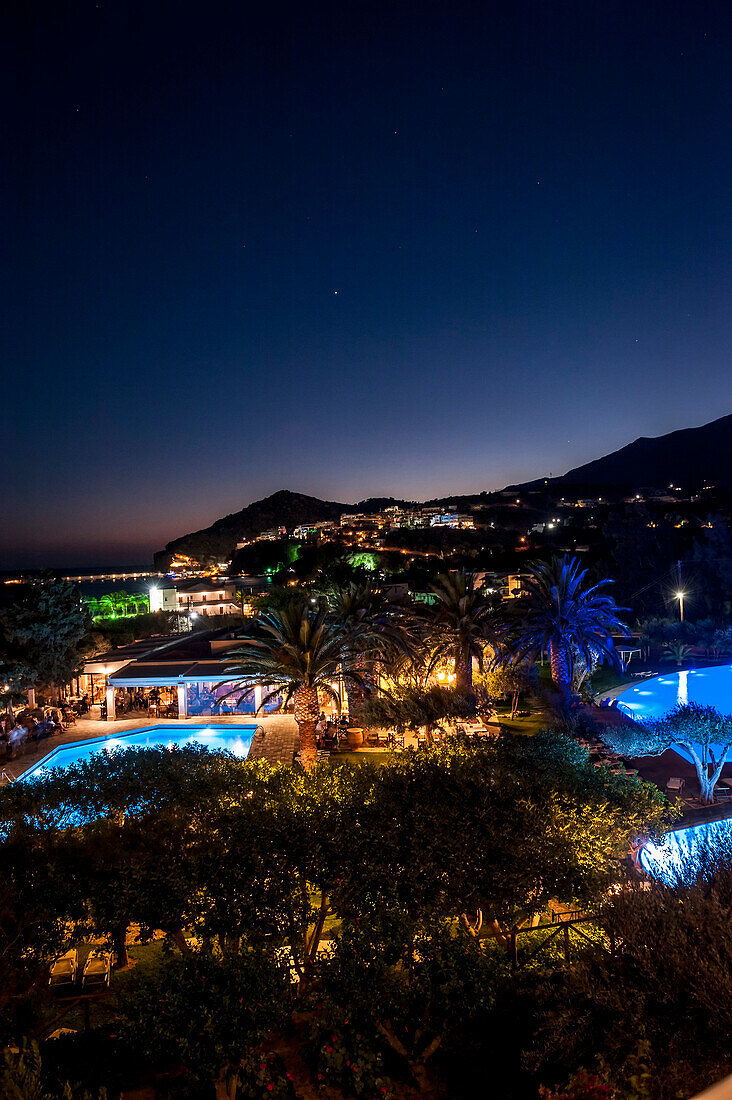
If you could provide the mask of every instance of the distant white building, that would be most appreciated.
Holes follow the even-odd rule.
[[[242,613],[236,595],[236,585],[232,582],[216,578],[191,580],[170,581],[150,587],[150,611],[162,611],[184,613],[193,613],[205,616]]]
[[[318,522],[298,525],[293,531],[293,538],[298,539],[307,539],[308,537],[317,536],[329,530],[333,529],[338,525],[333,521],[320,521]]]
[[[472,515],[453,512],[455,513],[441,513],[433,516],[431,520],[431,526],[449,527],[456,529],[475,529],[475,522]]]

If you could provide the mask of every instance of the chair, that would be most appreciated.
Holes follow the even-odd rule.
[[[685,779],[678,777],[670,777],[666,785],[666,792],[680,797],[685,785]]]
[[[49,985],[55,989],[63,989],[74,986],[77,980],[78,964],[78,951],[75,947],[70,949],[52,964],[49,974]]]
[[[109,952],[101,948],[93,948],[90,952],[84,965],[82,977],[82,988],[85,989],[109,986],[111,971],[111,957]]]

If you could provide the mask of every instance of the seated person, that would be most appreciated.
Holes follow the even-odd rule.
[[[56,725],[50,717],[46,717],[40,722],[36,731],[36,740],[40,741],[44,738],[49,736],[56,731]]]
[[[22,719],[21,723],[25,728],[28,739],[35,739],[39,724],[38,720],[31,715],[27,715]]]

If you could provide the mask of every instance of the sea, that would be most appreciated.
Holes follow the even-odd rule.
[[[71,570],[67,567],[52,571],[55,575],[69,580],[78,585],[82,596],[99,598],[113,592],[124,591],[130,593],[147,592],[152,582],[161,578],[160,574],[145,570],[135,571],[128,566],[116,572],[108,567],[102,568],[76,567]],[[6,593],[11,592],[16,582],[31,581],[43,574],[39,569],[25,571],[0,571],[0,580]]]

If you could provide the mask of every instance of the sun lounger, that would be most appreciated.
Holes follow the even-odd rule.
[[[62,989],[75,986],[78,969],[78,952],[77,948],[72,948],[59,958],[50,968],[49,985],[55,989]]]
[[[93,948],[88,956],[83,969],[82,982],[82,989],[88,989],[109,986],[111,969],[111,958],[110,953],[100,948]]]

